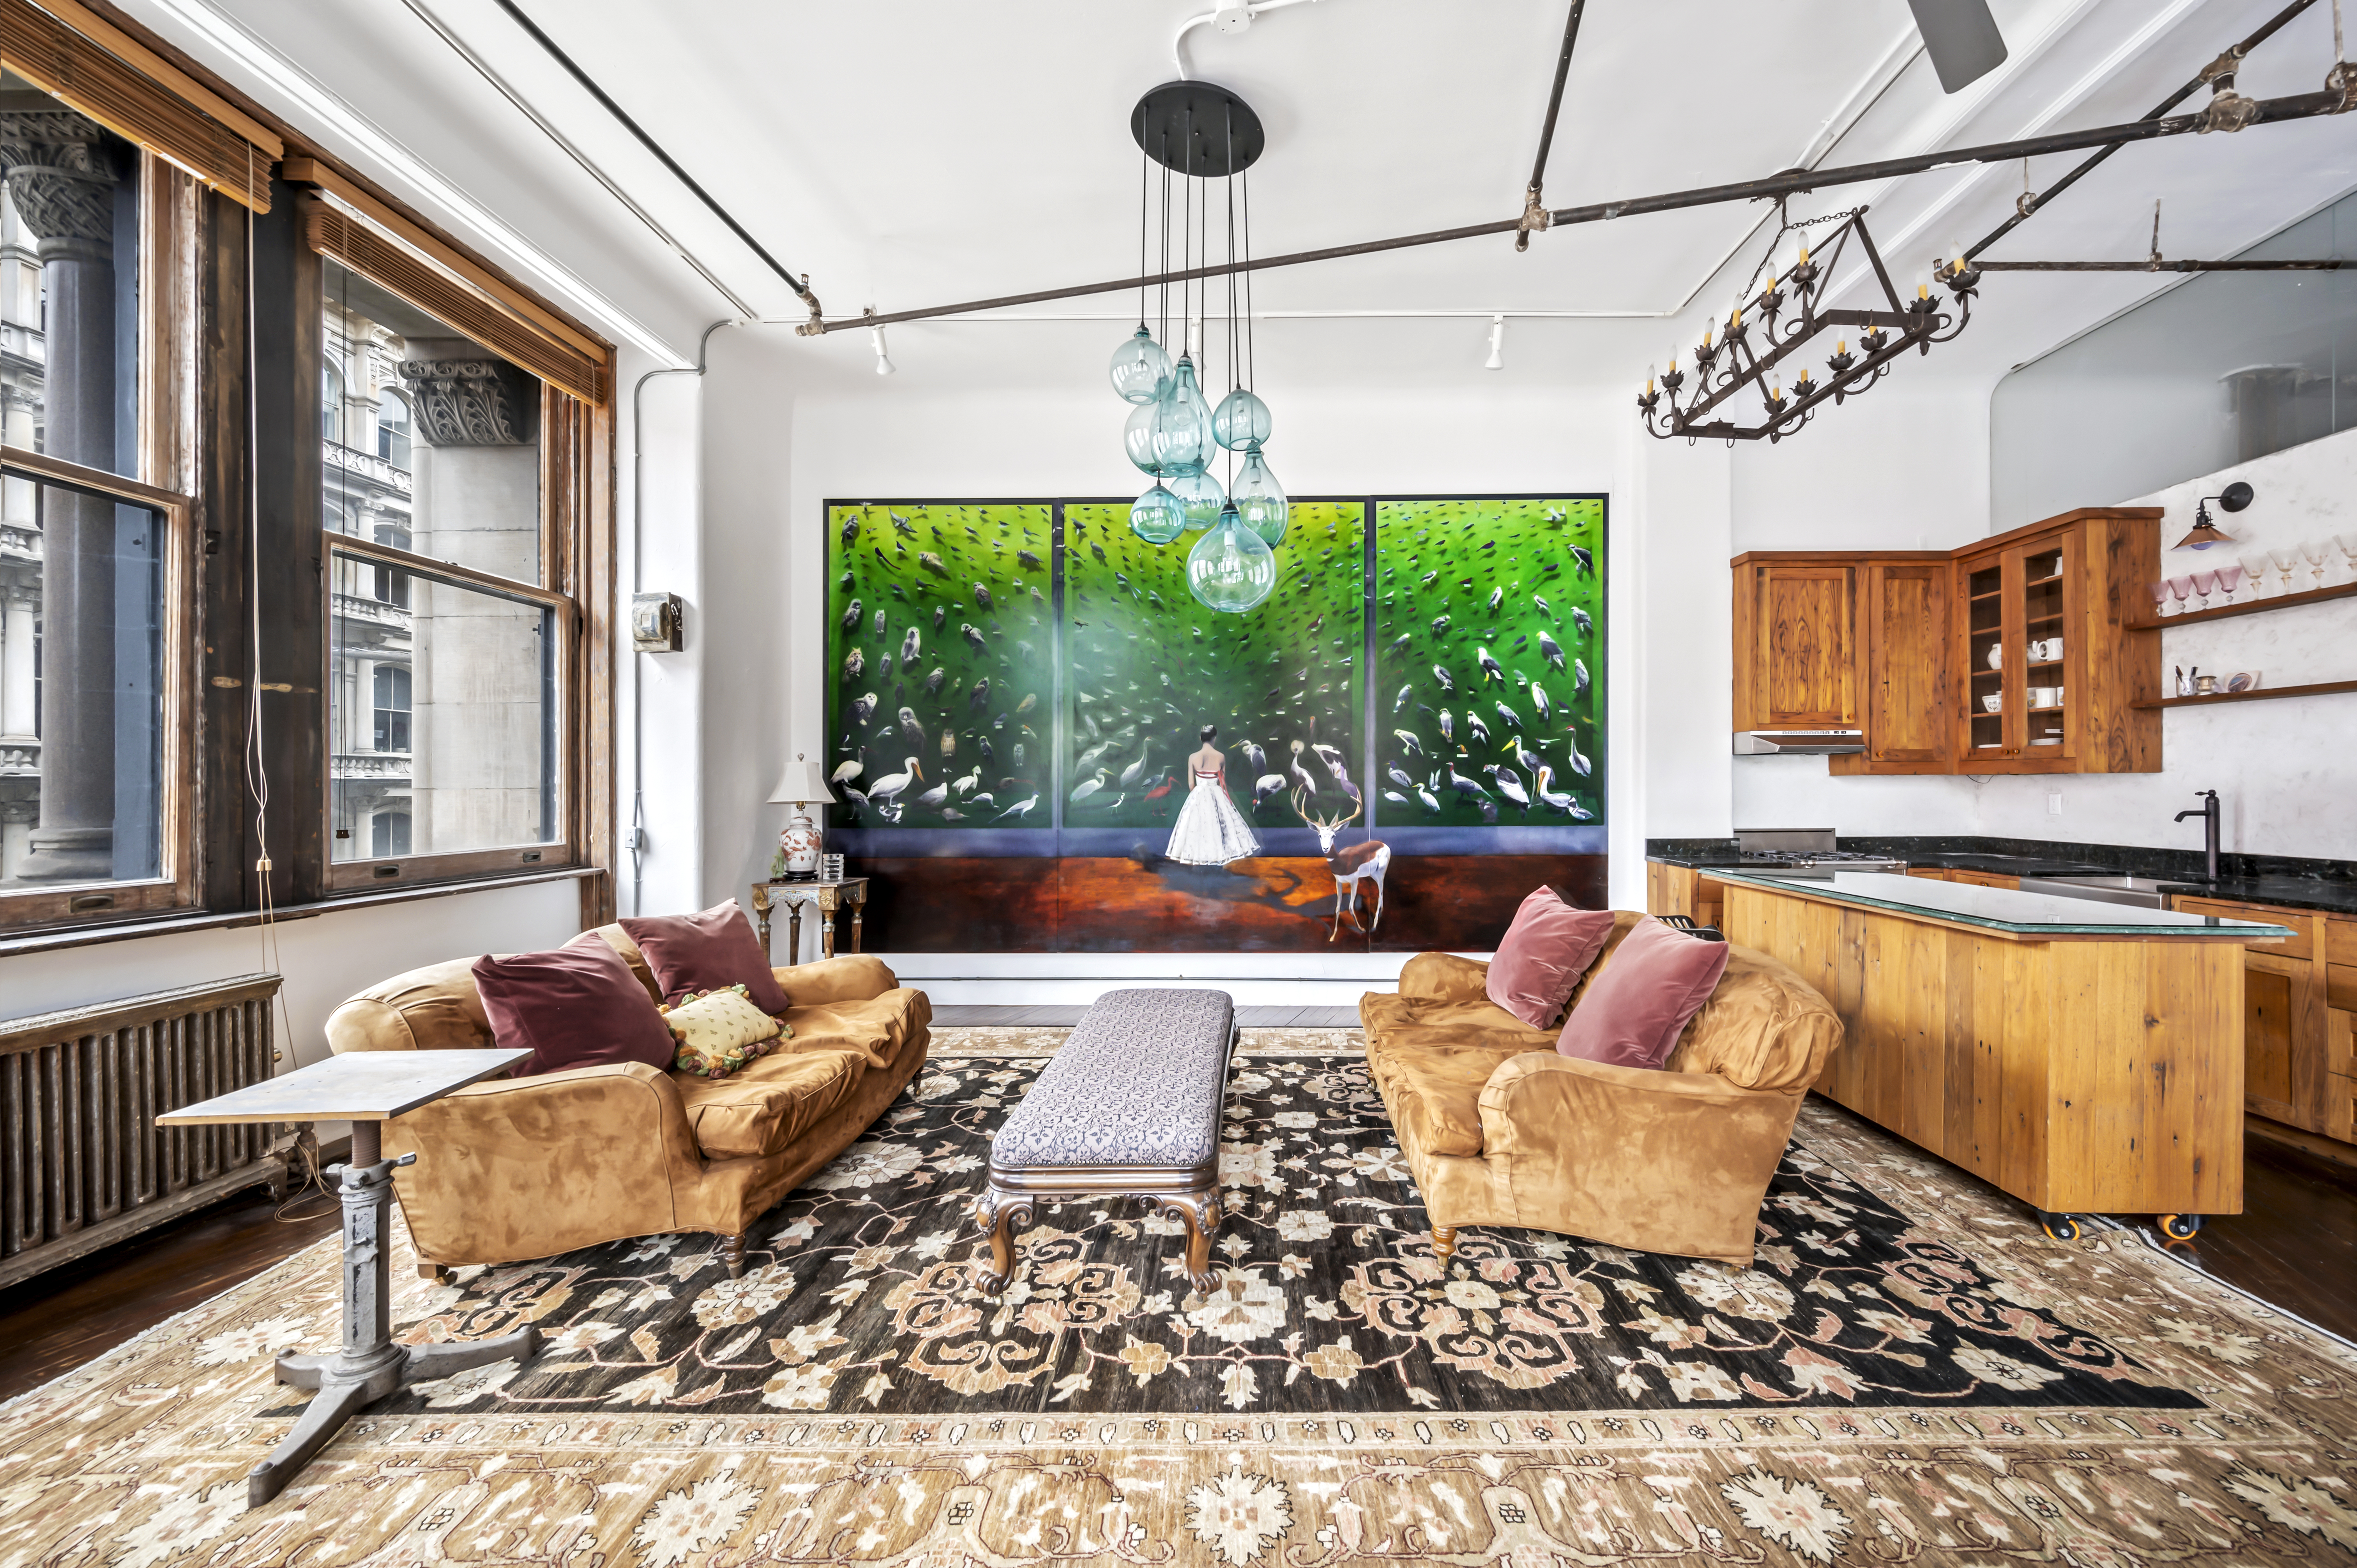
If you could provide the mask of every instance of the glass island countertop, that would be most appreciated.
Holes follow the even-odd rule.
[[[1765,889],[1936,921],[1971,926],[2020,938],[2083,937],[2157,940],[2217,939],[2262,941],[2290,939],[2295,933],[2279,925],[2102,903],[2096,901],[1886,873],[1837,873],[1833,875],[1781,875],[1770,872],[1712,869],[1702,874],[1711,881]]]

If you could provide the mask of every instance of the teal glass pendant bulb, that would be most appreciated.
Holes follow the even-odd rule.
[[[1258,534],[1243,524],[1235,505],[1223,507],[1217,522],[1198,540],[1189,554],[1187,568],[1189,588],[1198,601],[1218,613],[1243,614],[1261,605],[1272,593],[1278,571],[1275,554]]]
[[[1136,405],[1125,425],[1124,445],[1126,456],[1143,472],[1158,478],[1164,471],[1157,456],[1156,432],[1163,400],[1157,399]]]
[[[1230,498],[1244,524],[1272,547],[1284,541],[1290,510],[1286,493],[1265,460],[1258,441],[1249,444],[1244,460],[1233,478]]]
[[[1233,451],[1270,439],[1273,420],[1267,405],[1249,390],[1238,386],[1224,398],[1212,416],[1212,434],[1219,446]]]
[[[1114,390],[1125,401],[1134,404],[1152,403],[1167,391],[1173,371],[1168,357],[1141,322],[1135,336],[1125,342],[1114,352],[1109,366],[1109,376]]]
[[[1144,492],[1133,505],[1128,518],[1134,532],[1146,541],[1158,546],[1169,543],[1186,531],[1187,524],[1184,506],[1170,489],[1158,483]]]
[[[1166,481],[1168,489],[1183,509],[1187,532],[1196,532],[1208,528],[1217,520],[1228,499],[1217,478],[1207,470],[1176,476]]]
[[[1168,392],[1153,405],[1157,411],[1152,440],[1164,476],[1200,472],[1208,464],[1212,451],[1210,410],[1198,386],[1190,356],[1178,360]]]

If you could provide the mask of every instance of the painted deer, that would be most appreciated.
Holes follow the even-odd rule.
[[[1289,797],[1297,815],[1318,832],[1321,854],[1337,885],[1334,926],[1329,941],[1339,939],[1340,922],[1347,901],[1355,927],[1368,935],[1380,921],[1383,880],[1391,856],[1390,845],[1372,839],[1337,850],[1334,840],[1338,832],[1359,814],[1360,803],[1354,800],[1349,811],[1328,820],[1311,816],[1304,809],[1305,793],[1297,788]],[[1374,890],[1372,922],[1361,921],[1359,911],[1360,884],[1372,881]]]

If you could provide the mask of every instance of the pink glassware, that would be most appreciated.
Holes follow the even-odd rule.
[[[2169,584],[2164,579],[2151,583],[2148,586],[2156,605],[2156,618],[2166,618],[2170,596]]]
[[[2238,564],[2232,566],[2220,568],[2216,575],[2216,585],[2225,597],[2228,607],[2232,605],[2233,596],[2244,573],[2244,568]]]
[[[2192,574],[2192,584],[2198,598],[2197,610],[2205,610],[2209,608],[2209,596],[2215,590],[2218,574],[2211,569]]]
[[[2167,585],[2179,606],[2179,614],[2185,614],[2184,602],[2193,592],[2192,579],[2189,576],[2169,578]]]

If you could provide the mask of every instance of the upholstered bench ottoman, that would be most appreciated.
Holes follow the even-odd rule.
[[[1212,1288],[1209,1242],[1219,1220],[1218,1150],[1224,1091],[1236,1030],[1231,996],[1219,991],[1140,988],[1109,992],[1092,1005],[993,1139],[985,1187],[974,1205],[974,1220],[992,1243],[993,1265],[977,1282],[987,1294],[1002,1292],[1013,1270],[1013,1228],[1032,1221],[1035,1198],[1105,1195],[1136,1196],[1179,1218],[1188,1228],[1187,1268],[1197,1291]]]

